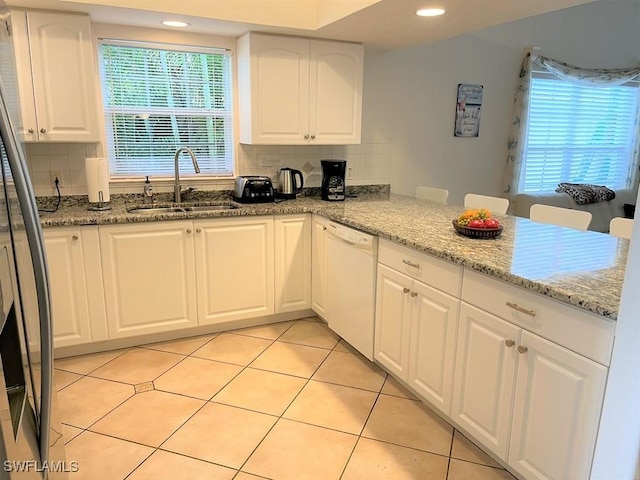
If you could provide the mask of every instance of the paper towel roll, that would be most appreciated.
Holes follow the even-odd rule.
[[[98,203],[100,199],[99,192],[102,190],[103,202],[107,202],[110,201],[109,187],[109,173],[108,160],[105,158],[85,158],[85,168],[88,192],[89,202],[94,203]]]

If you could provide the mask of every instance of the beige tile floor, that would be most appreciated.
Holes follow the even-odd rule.
[[[343,479],[497,480],[514,478],[451,426],[445,422],[378,367],[367,361],[328,329],[316,317],[85,356],[57,360],[55,372],[68,460],[78,461],[79,470],[71,479],[130,480],[176,480]]]

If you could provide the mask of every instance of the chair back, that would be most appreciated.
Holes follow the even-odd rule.
[[[530,219],[537,222],[550,224],[582,230],[587,230],[592,218],[592,213],[580,210],[570,209],[542,204],[533,204],[530,208]]]
[[[448,190],[444,189],[423,186],[419,186],[416,188],[415,197],[417,198],[429,200],[440,203],[447,203],[449,192]]]
[[[509,200],[505,198],[482,195],[470,193],[465,195],[464,202],[464,206],[467,208],[475,208],[473,209],[485,208],[489,210],[490,212],[500,214],[506,214],[509,207]]]
[[[633,226],[633,219],[626,218],[620,217],[615,217],[611,219],[609,227],[609,232],[610,234],[620,238],[631,239]]]

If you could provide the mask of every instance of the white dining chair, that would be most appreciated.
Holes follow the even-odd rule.
[[[506,214],[509,207],[509,200],[505,198],[482,195],[470,193],[465,195],[464,200],[464,206],[467,208],[475,208],[473,209],[485,208],[489,210],[490,212],[500,214]]]
[[[571,209],[541,204],[533,204],[530,208],[530,219],[537,222],[550,224],[582,230],[587,230],[592,218],[592,214],[586,211]]]
[[[416,187],[415,196],[416,198],[429,200],[440,203],[447,203],[449,191],[445,189],[431,187],[421,186]]]
[[[633,226],[633,219],[631,219],[620,217],[615,217],[611,219],[609,227],[609,232],[610,234],[620,238],[631,239],[632,232]]]

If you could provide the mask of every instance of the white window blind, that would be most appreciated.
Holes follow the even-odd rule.
[[[612,189],[629,187],[630,167],[637,139],[635,138],[639,91],[637,84],[603,88],[581,86],[554,78],[533,75],[530,96],[528,132],[523,161],[523,173],[520,178],[519,192],[554,191],[559,182],[603,184]]]
[[[141,44],[103,40],[100,44],[101,76],[105,117],[107,149],[112,176],[128,177],[174,175],[174,155],[177,149],[184,146],[191,148],[197,157],[202,174],[213,176],[229,176],[233,174],[233,107],[231,85],[231,55],[223,50]],[[185,162],[180,176],[194,175],[190,159],[184,154],[180,160]]]

